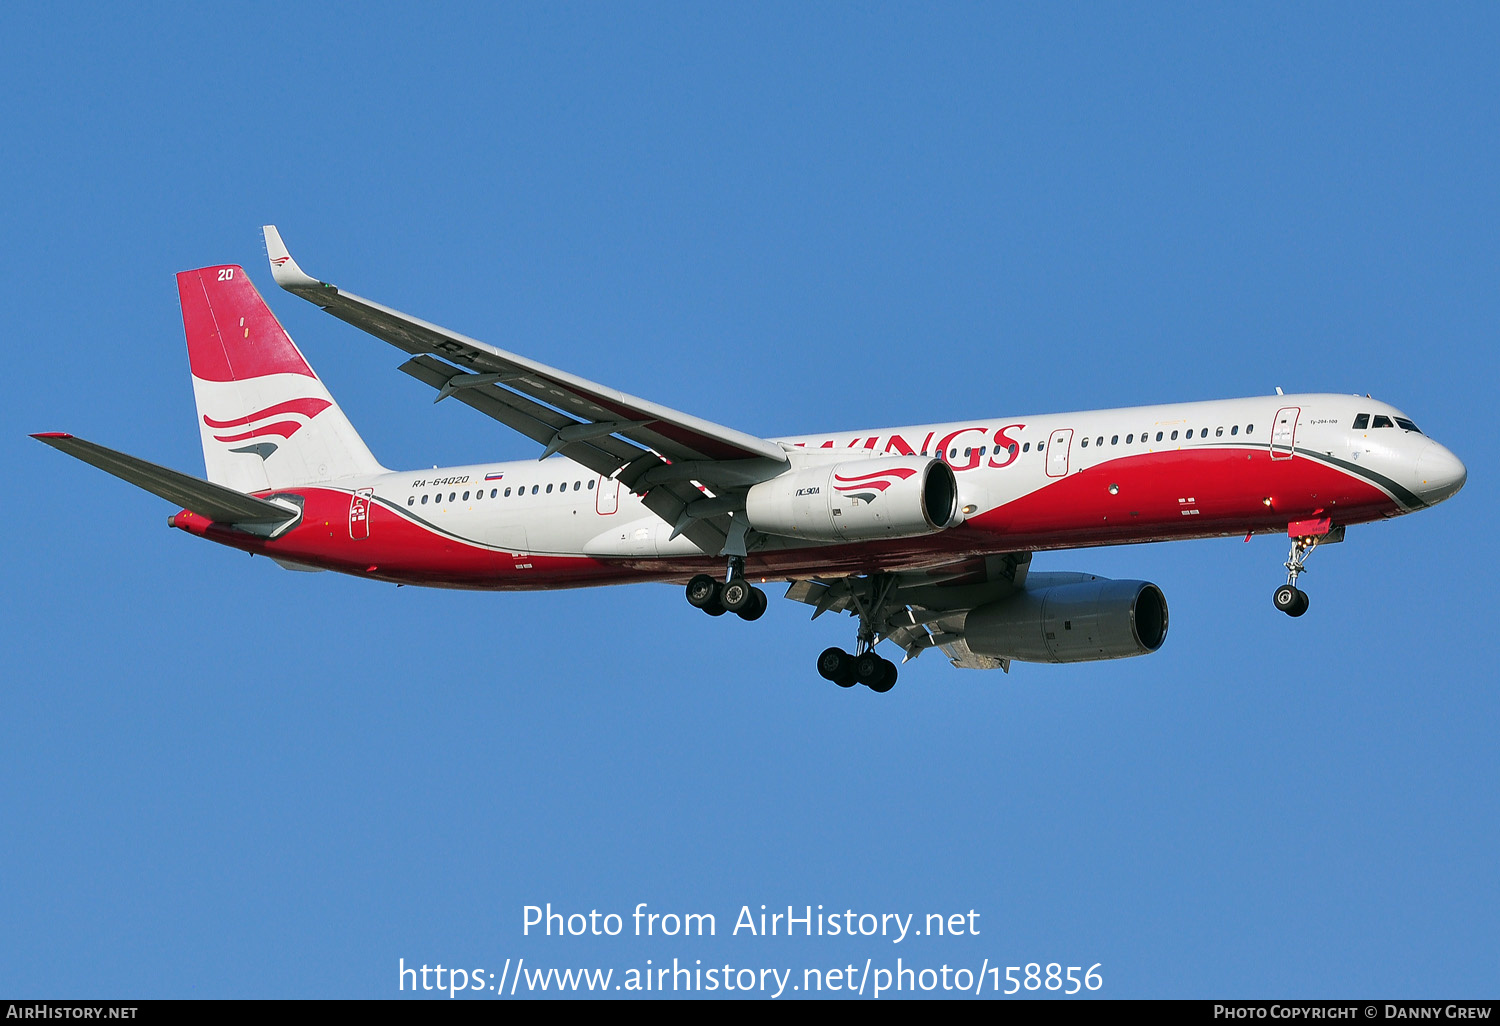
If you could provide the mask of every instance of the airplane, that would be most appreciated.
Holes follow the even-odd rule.
[[[277,285],[410,355],[401,371],[542,445],[539,459],[398,472],[379,464],[239,265],[218,265],[180,272],[177,280],[207,476],[204,480],[59,432],[33,437],[174,503],[171,527],[302,570],[330,570],[400,585],[486,590],[556,589],[648,581],[682,584],[689,604],[711,615],[760,619],[769,601],[757,582],[786,581],[789,599],[857,618],[855,651],[829,647],[816,661],[820,676],[838,685],[889,692],[899,672],[875,647],[888,642],[908,660],[936,647],[958,668],[1009,670],[1012,661],[1067,664],[1157,652],[1168,633],[1168,607],[1161,589],[1149,582],[1030,570],[1033,553],[1089,546],[1288,532],[1287,582],[1274,590],[1275,608],[1297,618],[1309,608],[1298,581],[1314,548],[1343,540],[1347,527],[1411,513],[1452,497],[1467,481],[1464,464],[1399,410],[1365,395],[1285,395],[870,429],[767,439],[703,420],[506,351],[373,302],[302,272],[273,225],[262,229]]]

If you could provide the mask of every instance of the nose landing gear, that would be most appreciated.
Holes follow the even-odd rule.
[[[693,577],[685,587],[688,603],[712,616],[721,616],[728,611],[747,621],[758,620],[768,608],[768,600],[764,592],[750,584],[743,576],[743,557],[732,557],[726,579],[722,584],[707,574],[700,574]]]
[[[1297,580],[1302,573],[1306,572],[1305,561],[1321,540],[1321,535],[1303,535],[1293,537],[1288,560],[1285,564],[1288,574],[1288,583],[1277,588],[1273,596],[1273,603],[1277,609],[1293,617],[1300,617],[1308,610],[1310,602],[1308,595],[1297,587]]]
[[[1291,616],[1295,617],[1303,615],[1309,607],[1310,601],[1306,593],[1289,584],[1279,587],[1274,594],[1273,603],[1277,609]]]

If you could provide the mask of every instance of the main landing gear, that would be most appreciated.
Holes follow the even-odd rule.
[[[1309,535],[1297,537],[1293,539],[1288,560],[1285,564],[1288,571],[1288,582],[1276,589],[1272,601],[1277,609],[1293,617],[1300,617],[1308,610],[1310,602],[1308,595],[1297,587],[1298,577],[1306,571],[1305,560],[1317,546],[1320,540],[1318,536]]]
[[[876,575],[865,580],[869,588],[851,588],[850,592],[860,619],[855,655],[833,646],[820,654],[817,663],[818,672],[824,678],[846,689],[860,683],[879,693],[889,692],[894,686],[898,676],[897,665],[874,652],[877,639],[877,624],[883,623],[886,603],[894,587],[895,579],[892,575]]]
[[[899,673],[895,664],[870,650],[856,656],[836,647],[832,647],[825,650],[818,658],[818,671],[821,676],[846,689],[860,683],[879,693],[889,692],[894,686]]]
[[[727,612],[733,613],[747,621],[758,620],[767,609],[768,600],[764,592],[750,584],[743,576],[743,558],[731,557],[726,581],[722,584],[707,574],[699,574],[692,578],[686,586],[686,596],[689,603],[712,616],[720,616]]]

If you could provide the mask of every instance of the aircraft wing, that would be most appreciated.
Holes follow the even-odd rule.
[[[790,584],[785,597],[815,606],[813,618],[829,611],[857,614],[861,605],[885,611],[877,630],[877,640],[890,640],[906,652],[903,662],[917,657],[928,648],[939,647],[957,668],[1009,670],[1010,660],[978,655],[969,649],[962,630],[969,609],[1007,596],[1024,587],[1031,557],[1029,551],[1002,555],[973,557],[912,571],[868,577],[797,580]]]
[[[616,477],[644,498],[646,506],[706,551],[721,552],[729,535],[729,518],[703,509],[689,513],[688,507],[779,474],[788,464],[787,454],[775,443],[671,409],[489,345],[361,297],[307,275],[291,257],[275,226],[265,226],[264,233],[276,284],[345,321],[413,355],[400,369],[438,389],[437,401],[452,396],[544,445],[542,458],[557,452],[603,475]],[[700,483],[715,491],[706,495]]]
[[[619,427],[611,434],[620,434],[675,461],[766,459],[786,464],[786,453],[775,443],[650,402],[503,350],[368,300],[306,275],[291,258],[274,225],[264,229],[276,284],[343,320],[414,355],[433,354],[485,378],[484,384],[497,384],[568,412],[576,422]],[[459,380],[453,389],[476,386],[476,382]]]

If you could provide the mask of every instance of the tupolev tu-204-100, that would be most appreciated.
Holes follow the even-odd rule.
[[[858,618],[855,652],[830,647],[818,657],[818,673],[841,686],[891,690],[898,668],[875,649],[886,641],[909,659],[937,647],[959,668],[1008,670],[1011,663],[1103,660],[1154,652],[1167,637],[1168,605],[1157,585],[1079,573],[1029,572],[1033,552],[1088,546],[1287,532],[1291,547],[1274,605],[1294,618],[1309,608],[1297,581],[1317,545],[1342,540],[1348,527],[1418,511],[1454,495],[1467,480],[1463,463],[1398,409],[1365,396],[1337,394],[1286,395],[870,429],[772,439],[751,435],[617,391],[383,306],[303,273],[272,226],[264,229],[273,280],[284,289],[411,355],[400,370],[542,445],[541,459],[396,473],[378,463],[239,265],[182,271],[177,278],[206,470],[203,480],[58,432],[36,438],[179,505],[170,526],[302,570],[331,570],[397,584],[488,590],[550,589],[649,581],[683,584],[688,603],[710,615],[757,620],[768,602],[757,582],[785,581],[790,599]]]

